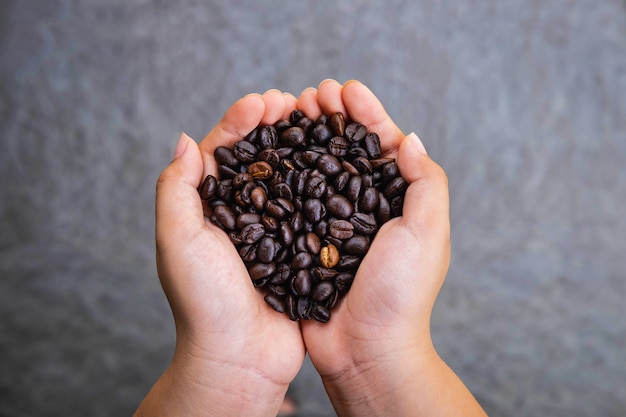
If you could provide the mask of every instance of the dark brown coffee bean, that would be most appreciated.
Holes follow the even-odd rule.
[[[328,228],[329,224],[326,220],[322,220],[320,221],[314,225],[312,230],[317,236],[321,238],[325,237],[328,233]]]
[[[305,242],[306,248],[311,254],[316,255],[320,252],[321,248],[321,242],[319,236],[317,235],[313,232],[308,232],[305,236]]]
[[[315,277],[319,280],[331,280],[335,278],[338,274],[339,273],[337,270],[329,268],[320,267],[317,267],[313,268],[313,273]]]
[[[334,155],[328,154],[322,154],[317,160],[317,169],[325,175],[332,177],[338,174],[342,171],[342,166],[340,161]]]
[[[375,132],[370,132],[365,136],[364,143],[364,147],[367,152],[368,156],[372,159],[379,158],[382,154],[381,146],[379,137]]]
[[[369,239],[365,236],[361,235],[355,235],[343,243],[342,250],[346,253],[352,255],[365,255],[369,249],[370,243]]]
[[[258,148],[253,144],[244,140],[242,140],[235,143],[233,149],[233,153],[236,158],[240,161],[247,163],[253,162],[258,154]]]
[[[288,264],[281,263],[276,266],[276,271],[272,277],[270,283],[276,285],[285,283],[291,276],[291,269]]]
[[[282,221],[281,223],[280,221],[279,231],[282,242],[285,246],[289,246],[293,243],[295,236],[290,224],[288,221]]]
[[[335,267],[336,271],[346,271],[355,270],[359,265],[361,261],[362,257],[353,255],[341,255],[339,261]]]
[[[322,323],[326,323],[330,320],[331,314],[330,310],[324,306],[323,305],[315,304],[311,310],[311,317],[318,321]]]
[[[278,140],[278,136],[277,129],[273,126],[265,126],[259,131],[257,141],[262,149],[271,148],[276,148]]]
[[[242,213],[237,217],[236,224],[236,228],[240,230],[251,224],[260,223],[261,221],[261,217],[259,214],[253,213]]]
[[[312,128],[311,133],[311,137],[315,143],[322,145],[326,144],[330,139],[333,135],[331,128],[324,124],[317,124]]]
[[[322,302],[329,298],[335,290],[334,284],[330,281],[321,281],[313,288],[311,295],[312,299],[317,302]]]
[[[378,226],[375,218],[372,214],[360,213],[354,213],[350,218],[350,222],[353,226],[355,232],[364,235],[369,235],[374,234],[377,230]]]
[[[366,151],[362,146],[361,148],[360,143],[354,143],[350,148],[348,151],[348,158],[352,159],[353,160],[359,157],[367,158],[368,156]]]
[[[215,195],[217,190],[217,179],[212,175],[208,175],[203,182],[200,191],[200,196],[202,200],[208,200],[212,199]]]
[[[333,292],[324,303],[325,307],[331,310],[334,308],[339,298],[338,293],[339,295],[338,291],[333,291]]]
[[[383,193],[386,198],[390,200],[399,195],[405,192],[408,185],[406,181],[405,181],[403,177],[399,176],[389,181],[389,183],[384,187]]]
[[[382,166],[382,175],[385,181],[388,181],[396,177],[400,176],[399,168],[396,162],[391,162]]]
[[[289,220],[292,229],[294,233],[299,233],[302,228],[304,224],[304,217],[301,211],[295,211]],[[294,209],[295,210],[295,206]]]
[[[378,221],[381,225],[386,222],[391,218],[391,207],[388,201],[382,193],[379,193],[379,205],[376,211],[376,217]]]
[[[306,252],[298,252],[293,258],[290,266],[291,266],[292,270],[295,270],[307,268],[311,265],[313,261],[313,257],[310,253]]]
[[[264,298],[268,305],[270,305],[273,309],[279,313],[284,313],[286,310],[286,305],[284,300],[278,296],[274,294],[267,294]]]
[[[328,149],[329,153],[333,155],[338,157],[342,157],[346,156],[348,149],[350,145],[348,141],[344,137],[340,136],[333,136],[328,143]]]
[[[395,163],[395,158],[384,158],[380,157],[382,158],[378,158],[370,160],[372,167],[376,170],[380,168],[389,163]]]
[[[249,267],[248,271],[250,275],[252,280],[256,280],[265,278],[269,277],[274,273],[276,269],[276,265],[273,263],[268,264],[262,263],[256,263]]]
[[[225,165],[219,165],[218,168],[218,174],[220,178],[225,179],[231,179],[235,177],[237,175],[238,171]]]
[[[340,194],[333,194],[327,198],[326,203],[326,208],[328,212],[337,217],[341,219],[347,219],[352,215],[354,208],[351,202],[347,198]]]
[[[296,126],[302,128],[306,135],[308,135],[314,125],[314,121],[309,118],[305,116],[300,119],[295,125]]]
[[[354,203],[359,199],[361,193],[362,185],[362,178],[359,176],[352,176],[349,180],[346,189],[345,194],[348,199]]]
[[[402,215],[403,201],[403,195],[399,195],[391,199],[390,203],[391,211],[391,217],[398,217]]]
[[[220,146],[215,149],[214,154],[216,161],[219,165],[224,165],[234,169],[238,169],[240,162],[234,155],[232,150],[223,146]]]
[[[276,184],[272,185],[270,189],[271,195],[275,198],[284,198],[288,200],[293,200],[293,195],[291,187],[287,184],[283,182]]]
[[[327,185],[325,180],[319,176],[314,176],[309,178],[306,183],[304,191],[305,191],[306,195],[310,197],[319,199],[325,194]]]
[[[329,226],[329,231],[331,236],[339,239],[343,240],[351,238],[354,234],[354,227],[352,223],[346,220],[336,220],[331,222]]]
[[[289,294],[285,299],[286,308],[286,312],[290,320],[294,321],[298,320],[297,307],[297,297],[293,295]]]
[[[282,133],[280,137],[281,145],[288,147],[295,147],[304,145],[306,140],[305,134],[303,129],[299,127],[295,126],[289,128]]]
[[[271,178],[274,172],[272,168],[269,163],[261,161],[257,161],[252,163],[248,166],[247,171],[249,173],[256,179],[264,180]]]
[[[232,182],[234,190],[235,189],[240,189],[244,187],[248,182],[252,182],[254,180],[253,179],[252,175],[246,172],[241,172],[236,174],[233,178],[233,182]]]
[[[251,191],[250,196],[251,202],[258,211],[262,211],[267,201],[267,195],[264,189],[260,187],[256,187]]]
[[[347,125],[345,129],[345,137],[352,142],[356,142],[360,141],[364,139],[367,133],[367,129],[365,126],[355,122],[354,122]]]
[[[265,228],[267,232],[276,232],[279,228],[279,221],[276,219],[272,217],[267,215],[263,215],[261,218],[261,222]]]
[[[336,136],[343,136],[345,132],[345,121],[343,113],[339,112],[337,112],[330,117],[330,125],[331,129]]]
[[[289,122],[293,125],[295,125],[301,118],[305,117],[305,115],[301,110],[297,109],[296,109],[292,111],[289,116]]]
[[[261,150],[257,156],[256,160],[258,161],[267,162],[273,169],[277,168],[280,161],[280,158],[277,151],[272,148],[268,148]]]
[[[256,260],[257,258],[257,244],[245,244],[241,246],[240,246],[238,251],[240,256],[243,261],[248,262],[252,262]]]
[[[296,295],[304,296],[310,294],[312,285],[311,275],[310,271],[306,269],[303,269],[298,271],[296,275],[292,281],[291,286],[292,292]]]
[[[335,177],[334,184],[334,186],[335,192],[339,192],[343,191],[347,184],[350,178],[350,175],[346,170]]]
[[[370,186],[364,189],[363,194],[359,200],[359,211],[366,212],[368,213],[373,211],[377,207],[379,203],[379,191],[374,187]]]
[[[250,224],[246,226],[242,229],[240,233],[240,237],[243,243],[250,244],[257,242],[265,235],[265,230],[264,226],[260,223],[256,223],[254,224]]]
[[[335,286],[338,292],[344,294],[348,291],[352,284],[354,279],[354,275],[347,273],[342,273],[338,275],[337,275],[334,281],[335,282]]]
[[[359,156],[361,157],[358,157],[353,160],[353,164],[358,171],[363,174],[370,174],[373,172],[373,168],[371,164],[367,158],[365,157]]]
[[[220,205],[215,207],[213,211],[219,223],[223,225],[227,229],[231,230],[235,229],[236,225],[236,216],[232,209],[231,209],[226,205]]]
[[[320,264],[325,268],[332,268],[336,266],[339,261],[339,253],[335,245],[329,244],[321,248],[320,253]]]
[[[305,201],[303,205],[303,213],[306,219],[313,223],[313,224],[319,222],[326,214],[326,207],[322,204],[321,200],[312,198]]]
[[[309,297],[299,297],[297,301],[297,314],[300,319],[304,319],[307,320],[311,319],[311,312],[312,306]]]
[[[276,251],[277,247],[276,247],[274,239],[270,237],[264,237],[258,242],[257,253],[257,257],[259,261],[265,263],[269,263],[273,262],[276,256]]]

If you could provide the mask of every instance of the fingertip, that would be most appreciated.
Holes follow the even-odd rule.
[[[265,111],[260,123],[266,125],[270,125],[275,123],[282,118],[284,111],[285,113],[286,103],[283,94],[280,90],[276,89],[269,89],[261,96],[265,104]]]
[[[297,108],[304,112],[308,117],[312,119],[316,119],[321,115],[322,111],[319,105],[317,98],[317,89],[313,87],[309,87],[303,90],[298,99],[297,104]]]

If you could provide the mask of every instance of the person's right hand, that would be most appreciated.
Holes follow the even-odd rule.
[[[311,118],[340,111],[349,119],[360,123],[380,135],[384,156],[396,157],[402,175],[409,185],[405,197],[402,216],[389,221],[379,230],[359,268],[350,291],[334,310],[329,323],[303,322],[302,327],[304,341],[312,362],[320,374],[338,415],[379,416],[417,415],[437,409],[428,407],[432,401],[446,401],[447,394],[463,392],[464,386],[438,357],[433,347],[430,335],[430,319],[433,306],[448,270],[450,255],[449,203],[447,177],[442,169],[428,157],[420,140],[413,134],[405,136],[387,114],[381,104],[371,91],[359,82],[351,81],[343,85],[328,79],[316,89],[307,89],[300,96],[297,107]],[[431,392],[428,388],[441,387],[446,389]],[[459,397],[450,404],[458,404]]]

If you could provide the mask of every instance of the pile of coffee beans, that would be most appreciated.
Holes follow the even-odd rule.
[[[226,232],[237,249],[248,270],[254,287],[266,289],[265,301],[276,311],[287,314],[291,320],[310,319],[327,322],[336,303],[349,289],[360,264],[380,226],[391,218],[401,215],[407,183],[401,176],[395,159],[383,157],[379,137],[361,124],[347,121],[342,113],[322,115],[314,121],[298,110],[293,110],[288,120],[281,120],[273,125],[259,126],[231,148],[217,147],[213,153],[218,164],[218,178],[208,175],[199,189],[200,197],[207,202],[209,218]]]

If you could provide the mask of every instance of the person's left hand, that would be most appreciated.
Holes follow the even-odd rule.
[[[183,134],[176,150],[174,160],[160,175],[157,186],[156,221],[157,265],[160,279],[174,314],[177,339],[173,361],[141,406],[137,414],[163,415],[180,414],[181,405],[191,414],[204,412],[210,415],[239,416],[276,415],[290,382],[295,378],[303,362],[305,351],[299,324],[272,310],[253,286],[245,266],[227,234],[205,217],[198,188],[208,173],[217,176],[217,164],[212,153],[217,146],[230,147],[260,124],[272,124],[287,117],[296,106],[296,97],[271,89],[263,95],[253,94],[241,98],[225,114],[223,118],[199,145]]]

